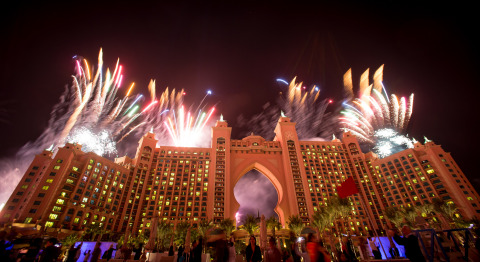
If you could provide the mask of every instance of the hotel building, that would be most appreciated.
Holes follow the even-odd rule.
[[[278,201],[275,210],[283,226],[290,215],[299,215],[307,226],[314,212],[330,198],[336,195],[336,189],[348,176],[353,178],[360,192],[349,197],[353,209],[349,217],[336,221],[334,231],[364,234],[373,229],[382,230],[392,225],[383,215],[385,208],[393,206],[404,207],[420,205],[436,198],[455,203],[458,208],[458,215],[467,219],[480,217],[479,195],[450,155],[430,140],[423,144],[417,142],[414,147],[381,159],[372,153],[362,153],[356,137],[346,132],[342,138],[329,141],[299,141],[294,122],[286,117],[280,117],[276,127],[273,142],[253,134],[240,140],[231,139],[231,129],[225,121],[219,120],[212,129],[211,148],[199,148],[164,146],[157,147],[158,141],[153,133],[148,133],[140,139],[134,158],[124,157],[112,161],[92,153],[83,152],[79,144],[67,144],[55,154],[47,150],[35,157],[0,214],[0,225],[27,226],[33,225],[46,230],[69,230],[80,231],[90,224],[97,224],[113,232],[124,232],[129,228],[136,232],[148,229],[152,217],[158,214],[161,219],[174,224],[180,221],[188,221],[195,224],[202,219],[212,219],[217,222],[226,218],[235,219],[235,214],[240,206],[232,192],[240,178],[252,169],[258,170],[270,180],[278,193]]]

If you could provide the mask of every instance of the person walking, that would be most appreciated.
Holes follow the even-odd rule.
[[[260,248],[256,243],[256,238],[253,236],[251,236],[249,245],[247,246],[245,251],[246,259],[247,262],[257,262],[262,261],[262,257],[261,253]]]
[[[265,262],[281,262],[282,260],[282,255],[280,251],[276,246],[275,241],[276,243],[275,238],[271,237],[270,236],[269,242],[269,246],[265,254]]]
[[[56,262],[60,254],[60,249],[54,245],[58,242],[56,238],[51,238],[49,239],[48,239],[44,249],[43,250],[42,254],[40,256],[39,262]]]
[[[110,246],[105,252],[102,257],[102,259],[106,259],[108,262],[112,257],[114,249],[115,250],[117,250],[113,248],[113,244],[110,245]]]
[[[97,262],[100,257],[101,253],[101,247],[100,249],[101,242],[96,242],[96,244],[92,253],[91,254],[91,258],[90,262]]]
[[[91,250],[86,251],[84,253],[84,257],[83,262],[88,262],[91,256]]]
[[[421,250],[418,242],[418,238],[414,234],[409,226],[403,226],[401,230],[404,237],[401,237],[392,230],[388,231],[389,235],[393,238],[396,243],[405,247],[405,253],[406,257],[412,261],[417,262],[424,262],[426,261]]]

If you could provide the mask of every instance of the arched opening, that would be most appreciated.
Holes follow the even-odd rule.
[[[279,218],[278,214],[274,210],[278,203],[278,193],[272,182],[263,174],[257,170],[254,169],[249,171],[239,179],[234,188],[234,195],[236,200],[240,205],[235,217],[237,225],[242,225],[244,220],[247,215],[259,216],[264,215],[266,219],[270,218],[272,216]]]

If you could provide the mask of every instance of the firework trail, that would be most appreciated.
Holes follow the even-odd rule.
[[[297,132],[300,139],[313,139],[317,138],[326,139],[331,139],[336,129],[335,123],[336,117],[332,117],[336,112],[326,112],[328,106],[332,101],[328,99],[320,100],[320,89],[314,85],[309,91],[304,87],[302,82],[296,84],[295,77],[288,85],[288,90],[285,92],[281,92],[275,104],[267,103],[263,106],[263,110],[261,113],[254,115],[251,119],[247,120],[241,115],[237,120],[237,124],[244,129],[253,127],[256,130],[247,130],[241,135],[245,136],[249,135],[252,131],[256,134],[270,140],[274,138],[274,130],[282,111],[291,121],[296,123]],[[283,83],[289,83],[283,80],[279,79],[277,81]]]
[[[362,75],[360,81],[360,88],[358,98],[353,98],[353,86],[351,80],[351,69],[344,76],[344,85],[348,100],[343,103],[343,109],[339,118],[343,130],[348,131],[355,135],[367,150],[372,150],[381,157],[384,157],[404,149],[413,147],[413,143],[404,135],[412,114],[413,104],[413,94],[410,95],[408,103],[404,97],[399,99],[394,93],[389,99],[385,89],[382,83],[383,75],[383,65],[374,73],[374,85],[369,85],[368,81],[369,69]]]
[[[124,141],[118,144],[120,151],[127,153],[135,153],[135,147],[129,146],[133,143],[134,144],[138,142],[138,138],[151,131],[156,135],[160,145],[173,145],[172,141],[170,141],[168,131],[165,127],[164,123],[167,119],[171,111],[183,104],[184,96],[184,90],[182,89],[178,92],[174,89],[171,90],[167,87],[156,99],[156,83],[152,80],[149,85],[148,88],[150,92],[151,100],[150,104],[146,107],[147,111],[144,111],[141,115],[141,122],[135,126],[131,127],[129,131],[118,141]]]

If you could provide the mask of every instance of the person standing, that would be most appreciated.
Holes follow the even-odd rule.
[[[418,238],[414,234],[409,226],[403,226],[401,230],[404,237],[401,237],[392,230],[388,231],[389,235],[393,238],[396,243],[405,247],[405,253],[406,257],[412,261],[417,262],[424,262],[426,261],[421,250],[418,242]]]
[[[56,262],[60,254],[60,249],[54,245],[58,242],[56,238],[51,238],[49,239],[48,239],[44,249],[43,250],[42,254],[40,256],[39,262]]]
[[[235,262],[236,258],[235,242],[234,241],[233,236],[228,243],[229,257],[229,262]]]
[[[13,259],[11,256],[12,254],[13,244],[7,237],[7,232],[5,231],[0,231],[0,261],[13,261]]]
[[[83,262],[88,262],[91,255],[91,250],[86,251],[84,253],[84,257]]]
[[[265,262],[281,262],[282,260],[282,255],[280,251],[276,246],[275,242],[276,242],[274,238],[272,237],[270,237],[269,242],[269,246],[265,254]]]
[[[77,254],[78,254],[79,249],[81,249],[83,242],[77,247],[75,247],[75,243],[71,245],[71,246],[68,251],[67,257],[65,261],[68,262],[75,262],[78,258]]]
[[[247,262],[257,262],[262,261],[262,257],[261,253],[260,248],[257,244],[256,246],[256,238],[253,236],[251,236],[249,245],[247,246],[245,251],[246,259]]]
[[[90,262],[97,262],[100,257],[101,253],[101,247],[100,249],[101,242],[96,242],[96,244],[92,253],[91,254],[91,258]]]
[[[126,261],[130,259],[131,257],[132,249],[127,245],[129,244],[124,244],[121,249],[121,252],[123,256],[124,261]]]
[[[369,237],[368,240],[369,246],[371,250],[372,254],[375,260],[376,259],[382,259],[381,253],[378,248],[377,241],[378,241],[377,237]]]
[[[107,249],[102,257],[102,259],[106,259],[108,262],[112,257],[114,249],[115,250],[117,250],[113,248],[113,244],[111,244],[109,248],[110,249]]]
[[[323,258],[318,257],[322,255],[322,254],[319,253],[319,249],[318,244],[315,237],[312,233],[309,233],[307,236],[307,241],[306,248],[309,255],[310,259],[311,262],[323,261]]]
[[[183,245],[180,245],[178,249],[177,256],[177,262],[182,262],[181,259],[183,256],[183,254],[184,250]]]
[[[331,257],[323,246],[323,242],[321,242],[321,241],[317,243],[316,238],[313,234],[314,233],[309,233],[307,237],[307,243],[306,248],[310,258],[310,261],[313,262],[322,261],[329,262],[331,261]]]
[[[294,262],[301,262],[301,256],[299,250],[298,252],[298,247],[297,238],[293,232],[290,232],[290,248],[289,252],[293,261]]]
[[[294,251],[297,255],[298,256],[303,259],[303,262],[310,262],[310,258],[308,253],[306,249],[304,240],[301,241],[300,246],[296,245]]]
[[[202,253],[203,239],[200,237],[195,243],[193,248],[192,250],[192,254],[191,261],[194,262],[201,262]]]
[[[138,244],[140,245],[134,249],[135,254],[134,256],[134,260],[139,260],[141,258],[143,249],[143,245],[142,244]]]
[[[26,253],[24,257],[22,257],[21,262],[31,262],[36,261],[38,254],[41,248],[42,242],[43,240],[40,238],[35,238],[32,242]]]

